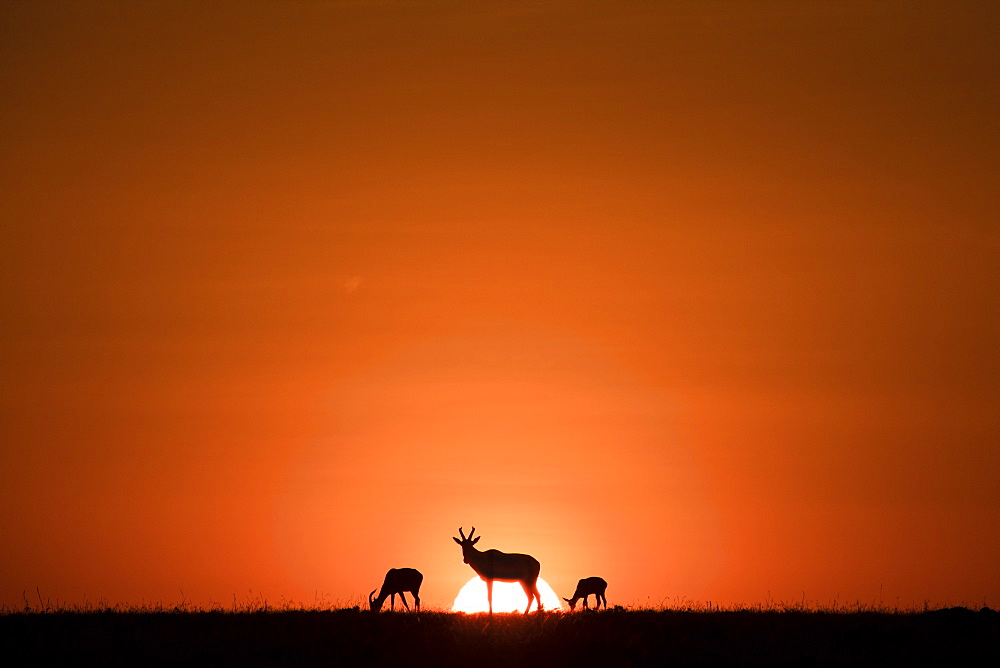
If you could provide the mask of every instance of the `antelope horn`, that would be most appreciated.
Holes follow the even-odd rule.
[[[460,527],[458,531],[463,541],[467,540],[461,527]]]
[[[470,541],[473,537],[475,530],[477,530],[473,526],[468,537],[468,538]]]
[[[374,595],[376,591],[377,590],[372,590],[372,591],[369,596],[369,603],[372,604],[374,603]]]

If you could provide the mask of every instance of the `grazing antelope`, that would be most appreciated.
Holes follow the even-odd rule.
[[[537,603],[537,611],[543,610],[537,585],[540,569],[539,561],[528,555],[502,552],[494,549],[479,551],[474,546],[482,536],[473,539],[474,526],[467,538],[460,527],[459,532],[461,540],[453,537],[454,541],[462,547],[464,559],[487,585],[489,611],[492,615],[492,594],[494,581],[509,582],[519,582],[528,598],[528,604],[525,610],[526,615],[534,598]]]
[[[405,597],[404,592],[410,592],[413,597],[416,609],[419,613],[420,605],[419,590],[424,576],[417,570],[410,568],[403,568],[399,569],[391,569],[386,573],[385,578],[377,597],[373,598],[375,590],[370,593],[369,598],[370,611],[379,612],[386,598],[390,597],[391,610],[394,610],[395,596],[398,592],[404,606],[409,610]]]
[[[603,579],[599,577],[590,577],[579,580],[572,599],[563,598],[569,604],[571,611],[575,610],[575,606],[579,599],[583,598],[583,608],[588,610],[588,596],[591,594],[595,595],[595,608],[600,609],[601,602],[603,601],[605,609],[607,608],[605,593],[607,586],[607,582]]]

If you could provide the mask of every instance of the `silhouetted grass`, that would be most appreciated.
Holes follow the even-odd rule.
[[[647,666],[825,666],[959,664],[996,665],[1000,657],[1000,614],[987,609],[978,612],[961,608],[907,614],[739,610],[690,612],[675,610],[611,610],[607,612],[475,615],[439,612],[374,614],[361,610],[187,611],[173,611],[7,612],[0,616],[0,636],[6,653],[29,664],[166,665],[273,666],[330,665],[385,665],[498,666],[592,664]]]

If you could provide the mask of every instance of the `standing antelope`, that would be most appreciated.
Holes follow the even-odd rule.
[[[526,615],[534,598],[537,603],[537,611],[543,610],[537,585],[540,569],[539,561],[528,555],[502,552],[494,549],[479,551],[474,546],[482,536],[473,539],[474,526],[467,538],[460,526],[459,531],[462,540],[453,537],[454,541],[462,547],[464,559],[487,585],[489,611],[492,615],[492,594],[494,581],[509,582],[519,582],[528,598],[528,604],[525,610]]]
[[[405,597],[404,592],[411,592],[414,600],[416,610],[419,612],[420,606],[419,590],[424,576],[417,570],[410,568],[394,569],[387,572],[377,598],[373,598],[375,590],[370,593],[369,598],[370,611],[379,612],[386,598],[390,597],[391,610],[394,610],[395,596],[398,592],[404,606],[409,610]]]
[[[571,611],[575,610],[575,606],[579,599],[583,598],[583,608],[588,610],[588,596],[591,594],[595,595],[595,608],[599,609],[602,601],[606,610],[607,606],[605,594],[607,586],[607,582],[603,579],[599,577],[590,577],[579,580],[572,599],[563,599],[569,604]]]

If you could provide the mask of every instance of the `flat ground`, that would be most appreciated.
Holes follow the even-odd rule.
[[[729,666],[1000,665],[1000,612],[953,609],[915,614],[788,612],[743,612],[621,611],[488,616],[447,613],[372,613],[354,610],[232,613],[218,612],[93,612],[17,613],[0,615],[0,638],[4,655],[31,664],[275,666],[342,665],[522,666],[526,665]]]

